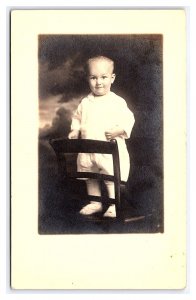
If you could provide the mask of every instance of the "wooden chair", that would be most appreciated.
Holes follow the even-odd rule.
[[[123,200],[121,196],[122,192],[125,187],[125,182],[121,181],[120,174],[120,165],[118,147],[117,141],[114,139],[109,142],[107,141],[101,141],[85,139],[75,139],[59,138],[50,140],[50,144],[54,150],[57,158],[60,175],[63,179],[67,180],[71,178],[73,179],[90,178],[97,179],[101,181],[107,180],[114,182],[115,195],[115,199],[107,199],[108,204],[114,203],[116,207],[116,220],[122,220],[122,216]],[[82,172],[72,171],[68,170],[66,162],[66,153],[96,153],[111,154],[113,159],[113,163],[114,175],[108,175],[96,173],[88,172]],[[102,201],[103,200],[99,198],[98,201]]]

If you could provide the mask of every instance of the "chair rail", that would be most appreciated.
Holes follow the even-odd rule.
[[[101,141],[86,139],[77,139],[60,138],[56,139],[53,139],[49,140],[50,145],[52,146],[56,153],[99,153],[110,154],[114,153],[117,149],[117,142],[116,140],[106,141]],[[99,145],[96,143],[99,142]]]

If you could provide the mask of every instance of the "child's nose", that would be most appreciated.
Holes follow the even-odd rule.
[[[102,79],[101,78],[97,78],[97,85],[101,84],[102,83]]]

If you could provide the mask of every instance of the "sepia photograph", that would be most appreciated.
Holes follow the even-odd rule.
[[[142,233],[163,232],[163,187],[164,181],[163,164],[163,35],[116,35],[39,35],[38,39],[39,51],[39,139],[39,233],[43,234],[94,233]],[[112,161],[112,154],[107,154],[107,143],[111,144],[117,142],[120,161],[119,182],[112,182],[100,177],[100,175],[114,175],[113,164],[117,164],[117,160]],[[80,172],[90,172],[95,174],[93,178],[77,178],[78,174],[74,174],[76,178],[70,178],[76,170]],[[88,143],[86,147],[90,152],[77,155],[84,140],[94,140],[92,146]],[[93,153],[93,146],[100,152]],[[69,144],[74,143],[76,138],[80,144]],[[73,154],[69,153],[72,149]]]

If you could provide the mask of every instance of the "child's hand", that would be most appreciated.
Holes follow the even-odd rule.
[[[73,130],[69,133],[68,138],[71,139],[78,139],[79,135],[79,130]]]
[[[114,138],[123,134],[124,134],[124,130],[118,126],[116,126],[112,128],[107,130],[106,132],[105,130],[105,135],[107,140],[109,140],[114,139]]]

